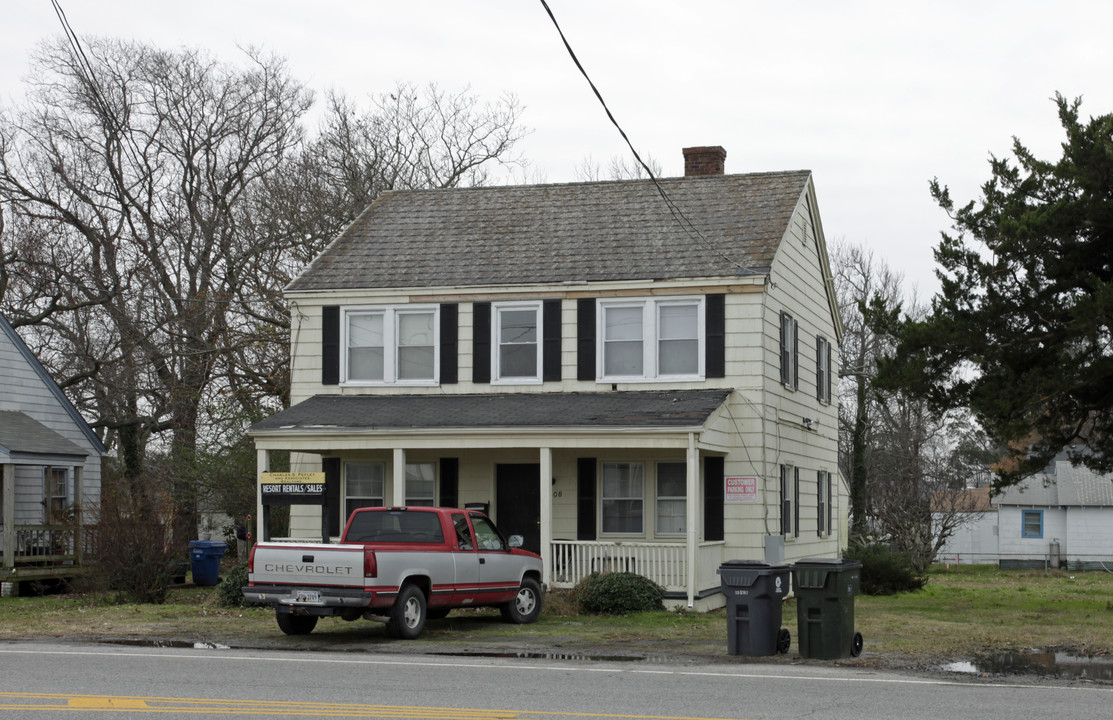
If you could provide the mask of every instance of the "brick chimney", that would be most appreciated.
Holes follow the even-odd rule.
[[[683,151],[685,162],[685,177],[720,175],[725,175],[725,165],[726,151],[722,146],[686,147]]]

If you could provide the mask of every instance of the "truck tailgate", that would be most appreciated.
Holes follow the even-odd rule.
[[[356,545],[260,543],[255,546],[254,571],[249,577],[249,582],[291,585],[360,586],[364,585],[364,547]]]

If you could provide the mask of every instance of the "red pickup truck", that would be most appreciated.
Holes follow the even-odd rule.
[[[506,620],[525,624],[536,620],[543,604],[541,556],[521,549],[521,536],[503,537],[485,514],[472,510],[426,507],[357,508],[348,520],[339,544],[311,544],[272,542],[255,544],[249,557],[249,584],[241,590],[248,601],[273,605],[280,630],[290,635],[311,633],[320,617],[338,616],[346,620],[385,619],[390,635],[408,640],[419,636],[427,618],[445,617],[453,607],[497,606]]]

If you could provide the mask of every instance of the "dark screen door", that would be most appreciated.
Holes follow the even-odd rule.
[[[495,519],[499,529],[505,536],[516,535],[524,536],[524,549],[540,553],[540,464],[497,464],[496,469],[496,505],[497,515]]]

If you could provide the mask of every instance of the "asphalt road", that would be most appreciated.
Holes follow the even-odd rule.
[[[39,642],[0,644],[0,716],[8,719],[199,716],[272,718],[323,717],[459,720],[582,720],[586,718],[666,718],[737,719],[821,717],[825,720],[971,718],[983,720],[1053,717],[1109,719],[1113,686],[964,680],[958,681],[823,665],[711,663],[698,665],[661,663],[462,657],[344,652],[338,653],[259,650],[150,648]]]

